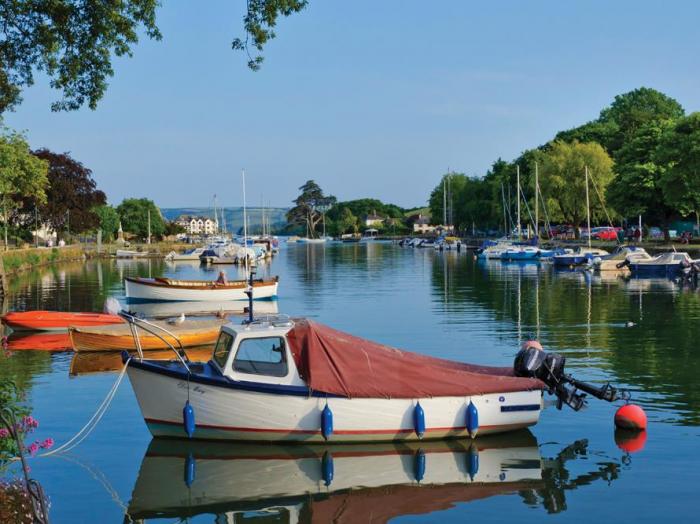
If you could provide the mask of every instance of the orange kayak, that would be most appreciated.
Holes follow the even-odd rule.
[[[124,323],[123,319],[117,315],[95,313],[91,313],[47,311],[26,311],[24,312],[10,312],[4,315],[0,318],[4,324],[16,331],[56,331],[67,330],[69,326],[77,326],[81,327],[94,326],[99,326]]]
[[[7,349],[10,351],[31,350],[42,351],[69,351],[72,349],[70,339],[68,333],[38,333],[22,334],[12,333],[7,340]]]
[[[130,326],[125,324],[91,327],[69,327],[69,333],[73,349],[77,352],[136,350]],[[178,338],[183,347],[203,346],[216,343],[221,326],[229,321],[223,319],[215,320],[186,320],[180,323],[173,323],[162,321],[153,321],[152,323],[166,329]],[[138,327],[140,343],[143,350],[169,349],[168,345],[160,338]],[[176,348],[178,347],[177,341],[172,337],[156,329],[156,332]]]

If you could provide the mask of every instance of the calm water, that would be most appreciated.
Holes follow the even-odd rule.
[[[426,444],[421,447],[384,445],[329,448],[333,458],[334,478],[329,484],[323,448],[188,443],[151,441],[128,382],[122,384],[107,415],[89,438],[68,456],[32,459],[31,466],[51,500],[51,517],[54,522],[129,522],[126,511],[135,519],[221,523],[257,522],[424,522],[505,521],[630,522],[689,521],[695,518],[700,444],[700,293],[665,280],[628,280],[571,272],[555,272],[545,266],[475,262],[470,255],[406,249],[380,243],[359,245],[288,245],[262,273],[281,276],[279,312],[312,317],[338,328],[384,343],[437,356],[485,364],[509,365],[523,337],[537,335],[546,348],[566,354],[568,369],[581,379],[611,382],[631,389],[651,419],[643,450],[630,455],[617,447],[613,425],[614,406],[595,400],[579,414],[549,406],[533,431],[468,443]],[[117,377],[108,362],[76,362],[70,376],[72,354],[17,350],[11,358],[0,358],[0,377],[13,376],[26,391],[40,426],[37,438],[53,437],[59,445],[73,435],[92,415]],[[170,265],[160,261],[95,261],[32,273],[13,283],[4,308],[100,311],[106,296],[123,296],[122,276],[135,274],[214,278],[216,274],[188,264]],[[196,475],[189,487],[184,481],[185,466],[194,462]],[[232,279],[237,269],[227,268]]]

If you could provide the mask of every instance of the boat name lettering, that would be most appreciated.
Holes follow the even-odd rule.
[[[197,385],[192,383],[189,384],[190,391],[191,393],[195,393],[204,394],[207,392],[204,389]],[[177,387],[183,389],[187,389],[188,387],[188,383],[185,381],[182,381],[178,382]]]

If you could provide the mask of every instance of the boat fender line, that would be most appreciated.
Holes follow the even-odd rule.
[[[334,462],[332,454],[329,451],[325,451],[322,457],[321,466],[322,478],[326,487],[330,487],[334,477]]]
[[[426,465],[426,454],[422,449],[418,449],[414,456],[414,477],[417,483],[420,483],[423,479],[425,475]]]
[[[187,487],[190,488],[195,480],[196,474],[196,461],[192,453],[189,453],[185,460],[184,469],[184,482]]]
[[[50,451],[37,455],[37,457],[44,457],[67,452],[79,445],[94,429],[103,417],[110,405],[126,373],[131,357],[126,359],[123,367],[114,384],[94,414],[78,433],[62,445]]]
[[[326,401],[325,406],[321,414],[321,430],[323,438],[327,441],[331,436],[333,432],[333,414]]]
[[[479,452],[477,447],[473,443],[469,449],[467,455],[467,471],[471,481],[473,481],[477,474],[479,469]]]
[[[425,415],[424,411],[419,402],[417,402],[414,408],[413,416],[414,428],[415,432],[419,439],[422,439],[425,433],[426,428],[425,423]]]
[[[625,267],[630,265],[630,261],[626,259],[621,262],[616,264],[616,268],[618,269],[622,269]]]
[[[478,410],[470,398],[470,401],[466,410],[466,428],[468,433],[471,438],[475,438],[477,434],[479,426],[479,421]]]

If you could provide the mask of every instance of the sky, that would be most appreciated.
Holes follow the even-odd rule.
[[[60,97],[42,76],[24,94],[24,101],[16,111],[5,115],[6,125],[25,131],[32,147],[67,152],[93,170],[93,177],[114,205],[126,197],[149,197],[162,207],[209,206],[216,192],[219,205],[241,206],[241,170],[245,168],[248,203],[288,207],[308,178],[341,200],[370,197],[408,207],[424,206],[431,190],[448,169],[480,177],[498,157],[509,160],[553,138],[556,132],[595,119],[614,96],[642,86],[655,88],[677,99],[688,112],[700,110],[700,44],[696,25],[700,15],[700,2],[513,0],[487,2],[404,0],[310,0],[306,10],[278,22],[276,36],[264,49],[265,62],[259,72],[248,71],[245,54],[231,50],[231,39],[241,35],[245,1],[207,1],[165,0],[157,15],[163,41],[142,40],[134,48],[133,57],[114,59],[115,76],[97,109],[53,114],[49,105]]]

